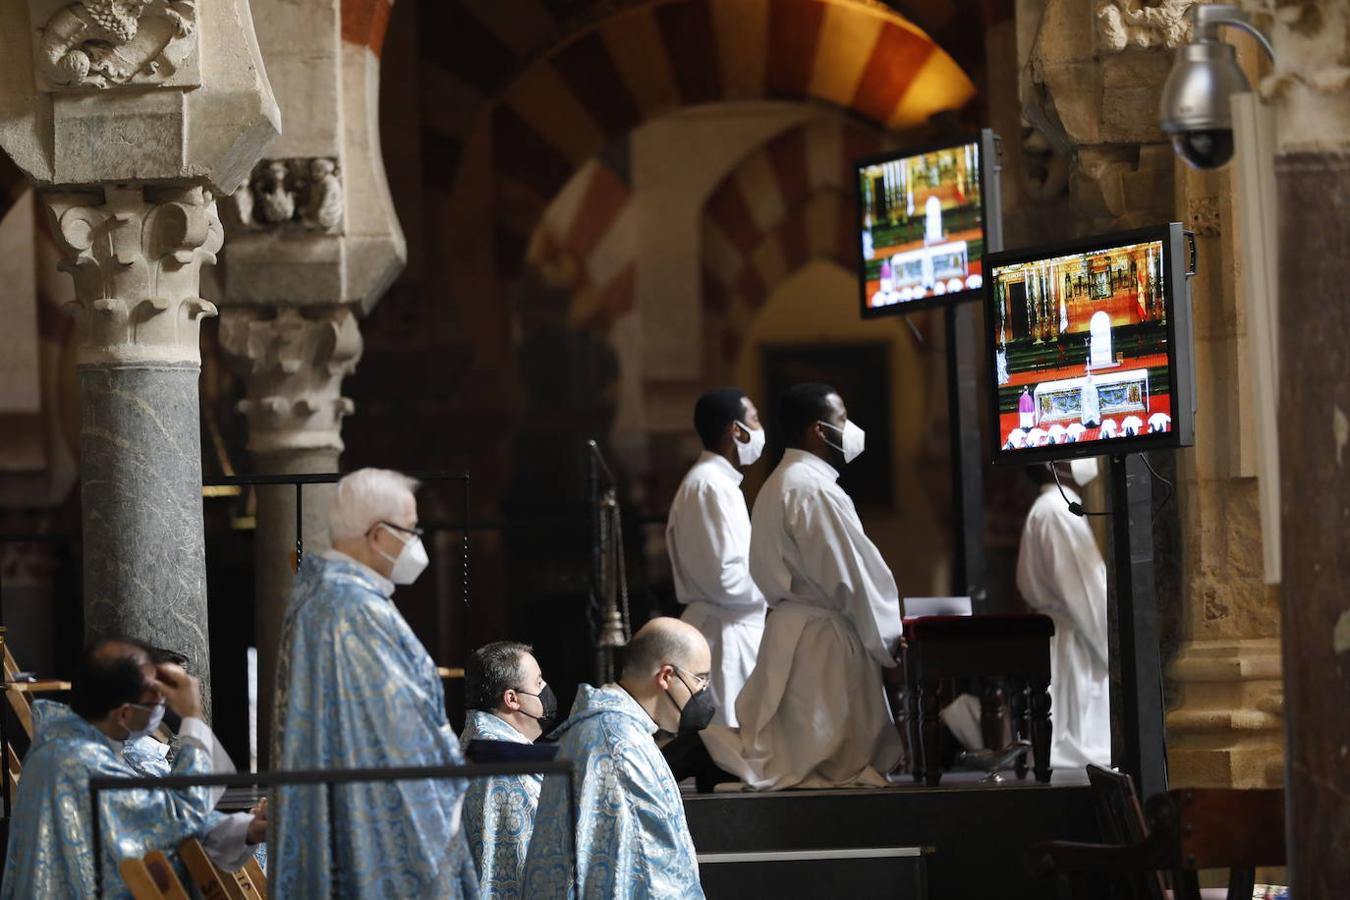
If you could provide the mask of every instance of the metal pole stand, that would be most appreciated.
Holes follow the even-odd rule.
[[[1152,476],[1142,456],[1135,454],[1110,457],[1113,570],[1114,574],[1112,603],[1118,636],[1118,660],[1121,683],[1117,720],[1123,733],[1123,756],[1113,761],[1118,767],[1132,776],[1142,799],[1168,790],[1160,638],[1160,619],[1155,586],[1152,501]]]

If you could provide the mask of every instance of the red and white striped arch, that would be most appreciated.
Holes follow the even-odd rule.
[[[911,127],[939,112],[961,108],[975,96],[975,87],[960,66],[923,31],[888,7],[857,0],[645,0],[579,27],[497,86],[486,105],[480,89],[448,71],[426,73],[430,92],[444,101],[427,113],[425,148],[443,159],[451,210],[443,240],[451,257],[472,257],[474,267],[488,257],[498,278],[518,272],[529,237],[550,201],[585,162],[642,123],[682,107],[740,100],[785,99],[829,104],[884,130]],[[527,47],[535,37],[526,23],[509,25],[480,2],[464,5],[485,16],[479,27],[495,28],[511,48]],[[485,273],[459,287],[479,293]],[[503,53],[497,68],[508,71],[514,64]],[[532,27],[543,30],[542,17]]]

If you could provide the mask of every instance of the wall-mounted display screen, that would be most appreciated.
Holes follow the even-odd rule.
[[[1190,443],[1193,420],[1189,294],[1185,280],[1182,226],[1175,224],[1055,247],[988,256],[986,326],[989,330],[997,436],[996,459],[1007,462],[1119,453]]]
[[[990,239],[991,219],[998,219],[997,179],[985,176],[995,149],[992,131],[970,139],[920,150],[903,150],[857,162],[858,207],[861,260],[861,309],[864,317],[906,312],[976,297],[984,282],[984,254],[998,244]]]

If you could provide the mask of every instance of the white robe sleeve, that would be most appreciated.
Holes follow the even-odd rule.
[[[1090,530],[1069,513],[1057,511],[1029,522],[1018,566],[1018,586],[1026,601],[1034,608],[1047,614],[1058,613],[1070,619],[1081,642],[1093,661],[1096,676],[1101,678],[1108,669],[1108,643],[1106,613],[1106,579],[1105,566]]]
[[[693,582],[700,594],[710,602],[732,609],[755,608],[762,606],[764,599],[751,577],[749,567],[749,521],[743,497],[703,482],[684,494],[678,516],[673,520],[670,538],[671,553],[683,576]],[[739,509],[730,506],[735,503],[741,504]]]
[[[788,531],[798,545],[807,578],[825,594],[833,608],[843,612],[853,623],[868,653],[882,666],[888,668],[895,666],[895,654],[902,629],[898,591],[893,575],[877,549],[867,536],[847,496],[836,497],[833,492],[813,493],[788,504]]]
[[[208,832],[203,842],[203,848],[217,867],[232,872],[242,868],[256,848],[247,844],[247,832],[253,818],[249,813],[241,812],[226,816],[212,829]]]

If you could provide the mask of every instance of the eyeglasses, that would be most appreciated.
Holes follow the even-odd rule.
[[[384,520],[380,520],[375,524],[383,525],[397,531],[405,533],[410,535],[419,537],[424,534],[424,530],[419,527],[406,527]]]
[[[670,663],[666,663],[679,673],[686,674],[693,678],[700,691],[710,685],[710,674],[698,674],[690,672],[677,665]],[[698,691],[691,691],[695,693]]]

